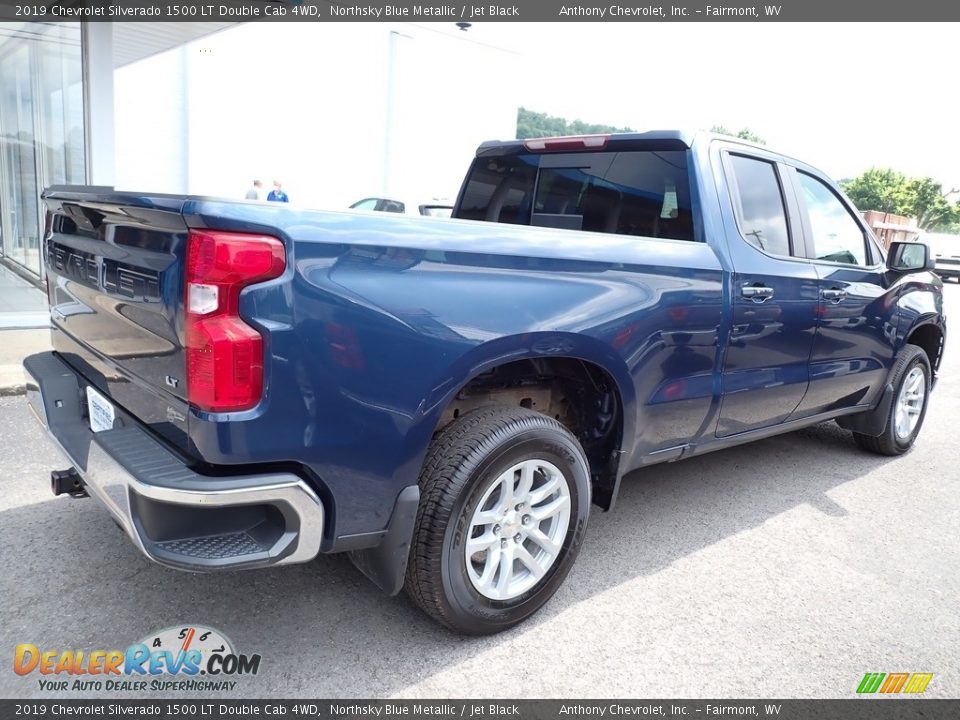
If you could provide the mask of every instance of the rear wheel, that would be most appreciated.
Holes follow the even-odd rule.
[[[420,479],[421,496],[405,583],[408,594],[424,611],[449,628],[468,634],[487,634],[501,631],[520,623],[544,605],[560,586],[576,557],[583,538],[591,500],[587,459],[575,437],[556,420],[524,408],[492,407],[469,412],[439,433],[429,450]]]
[[[896,361],[892,375],[894,398],[887,416],[883,432],[875,437],[854,432],[854,439],[862,448],[878,454],[893,456],[903,454],[911,448],[920,431],[926,413],[932,374],[927,355],[919,346],[907,344]]]

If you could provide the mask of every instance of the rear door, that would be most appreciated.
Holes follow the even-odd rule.
[[[731,282],[733,323],[725,355],[722,374],[723,399],[716,434],[721,437],[775,425],[789,418],[801,402],[808,387],[808,363],[817,325],[818,299],[818,275],[804,253],[799,213],[782,162],[775,156],[740,146],[720,145],[713,155],[725,229],[734,270]]]
[[[893,360],[897,317],[895,276],[887,271],[883,257],[858,214],[833,186],[809,170],[799,168],[791,171],[798,198],[808,254],[818,277],[820,323],[811,354],[810,369],[810,388],[795,416],[800,417],[873,402],[883,384]]]
[[[183,199],[173,196],[144,197],[132,194],[111,192],[98,195],[93,187],[81,192],[51,190],[44,195],[48,213],[44,249],[54,348],[105,396],[181,448],[187,448],[187,412],[184,350],[182,345],[183,267],[187,229],[180,211]]]

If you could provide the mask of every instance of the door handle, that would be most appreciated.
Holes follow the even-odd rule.
[[[745,298],[750,299],[755,303],[763,303],[768,299],[773,297],[774,293],[774,289],[766,286],[750,285],[744,285],[741,289],[741,296]]]
[[[839,288],[831,288],[821,290],[822,297],[826,300],[832,301],[835,304],[841,302],[847,295],[846,290]]]

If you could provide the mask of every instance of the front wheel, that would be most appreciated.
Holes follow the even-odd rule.
[[[883,432],[875,437],[854,432],[854,440],[863,448],[875,453],[890,456],[901,455],[910,449],[919,433],[925,417],[931,386],[932,371],[926,354],[920,347],[909,344],[904,347],[896,361],[892,374],[892,382],[894,390],[894,399],[888,412]]]
[[[493,634],[518,624],[543,606],[564,580],[580,548],[589,512],[590,488],[588,462],[577,439],[557,421],[528,409],[496,406],[469,412],[442,430],[430,446],[420,479],[421,496],[405,583],[406,592],[430,616],[455,631],[470,634]]]

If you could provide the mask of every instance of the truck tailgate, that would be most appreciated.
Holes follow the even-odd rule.
[[[44,194],[47,212],[44,250],[54,349],[102,393],[179,448],[187,450],[187,405],[183,335],[183,269],[188,229],[180,212],[184,198],[172,196],[146,196],[95,188],[53,189]]]

